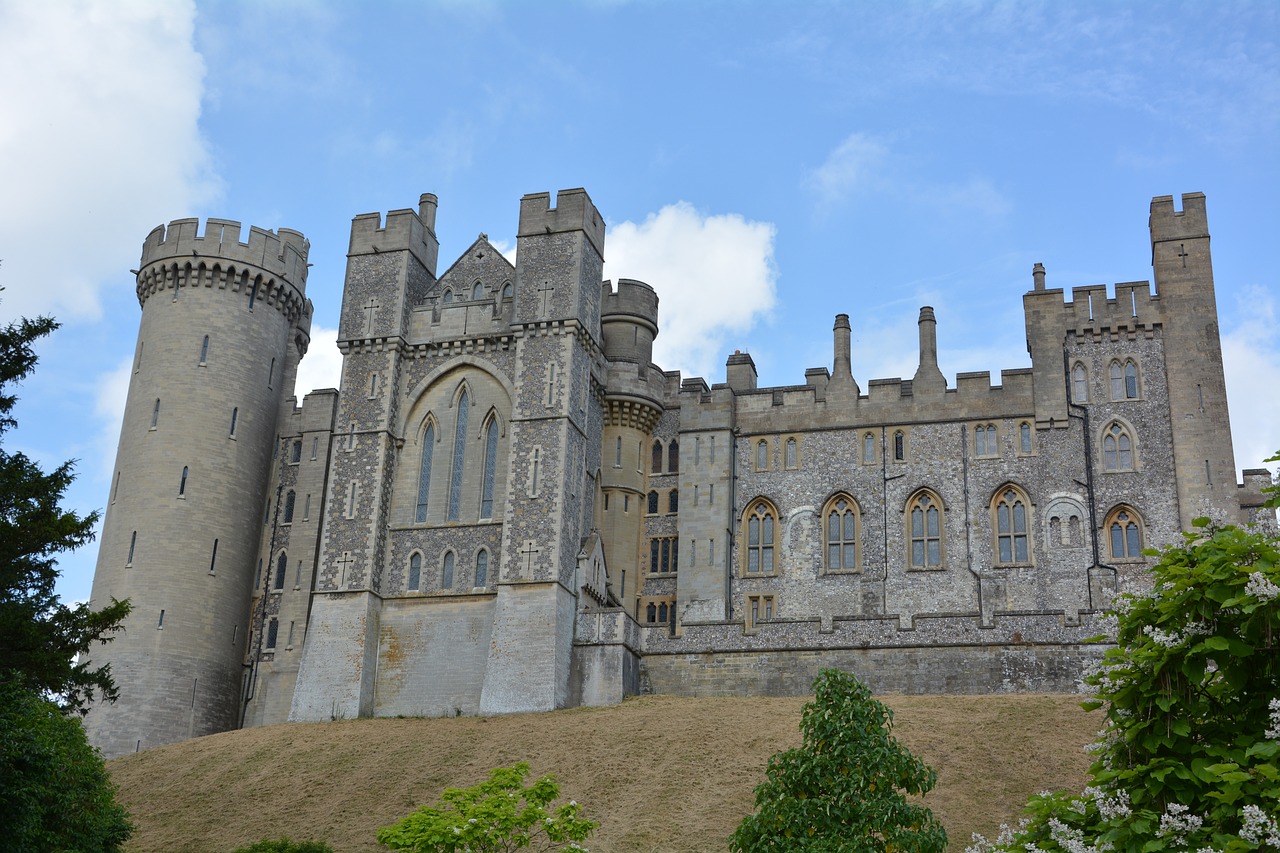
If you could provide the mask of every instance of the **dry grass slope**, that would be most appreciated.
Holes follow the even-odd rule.
[[[652,696],[632,699],[616,707],[490,718],[365,720],[259,728],[206,737],[118,759],[108,766],[139,829],[129,849],[138,853],[222,853],[267,836],[326,840],[339,853],[380,850],[373,833],[424,802],[433,802],[444,787],[472,785],[493,767],[528,760],[535,774],[554,773],[565,797],[581,801],[602,825],[589,846],[598,853],[724,851],[728,835],[753,805],[753,792],[770,754],[799,744],[798,721],[804,698],[683,698]],[[1006,696],[882,696],[894,711],[897,737],[938,772],[939,785],[925,800],[947,827],[952,850],[962,850],[974,830],[991,836],[1000,822],[1015,821],[1028,794],[1047,788],[1081,788],[1088,762],[1083,749],[1100,725],[1099,715],[1082,712],[1074,696],[1014,695]]]

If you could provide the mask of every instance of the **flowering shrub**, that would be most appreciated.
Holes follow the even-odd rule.
[[[1029,817],[1017,831],[1005,828],[994,843],[977,836],[968,853],[998,850],[1145,853],[1168,850],[1195,853],[1280,850],[1280,768],[1280,689],[1280,541],[1265,533],[1233,527],[1216,528],[1200,518],[1181,545],[1160,551],[1151,594],[1120,596],[1112,609],[1115,645],[1085,682],[1095,692],[1086,709],[1105,708],[1106,722],[1095,745],[1090,784],[1080,796],[1044,793],[1029,801]]]
[[[391,849],[425,853],[503,853],[520,849],[547,850],[587,850],[577,843],[586,840],[599,824],[580,816],[581,807],[574,801],[556,806],[551,805],[559,796],[559,787],[550,775],[541,777],[526,788],[523,783],[529,772],[529,764],[522,762],[511,767],[492,769],[489,780],[467,789],[447,788],[436,807],[423,806],[397,823],[379,830],[376,839]]]

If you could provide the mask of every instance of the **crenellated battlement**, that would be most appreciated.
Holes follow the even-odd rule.
[[[1118,282],[1111,288],[1104,284],[1082,286],[1072,288],[1069,302],[1063,289],[1034,290],[1027,294],[1027,310],[1050,311],[1058,315],[1057,325],[1060,332],[1073,332],[1078,335],[1097,332],[1101,330],[1148,329],[1162,325],[1164,317],[1160,299],[1152,291],[1148,281]]]
[[[1172,194],[1153,198],[1151,203],[1149,224],[1153,244],[1166,241],[1208,237],[1206,198],[1202,192],[1182,193],[1182,211],[1175,210]]]
[[[433,230],[425,224],[419,212],[411,209],[398,209],[387,212],[384,219],[381,213],[367,213],[353,217],[348,256],[375,254],[398,251],[408,251],[415,255],[431,273],[435,274],[438,246]]]
[[[605,281],[602,285],[602,295],[601,316],[602,322],[615,321],[625,321],[636,322],[649,327],[655,338],[658,333],[658,308],[659,300],[655,290],[647,283],[631,279],[619,279],[615,290],[612,281]]]
[[[239,265],[247,265],[286,279],[300,291],[305,291],[309,243],[301,233],[292,229],[282,228],[275,232],[250,225],[248,243],[240,240],[242,225],[237,221],[213,218],[207,220],[204,234],[200,234],[200,220],[193,218],[172,220],[167,228],[162,224],[151,231],[144,243],[140,269],[174,259],[193,261],[197,259],[223,259]]]
[[[157,292],[203,287],[241,292],[252,291],[254,301],[277,308],[293,323],[304,321],[309,330],[311,306],[305,295],[309,243],[299,231],[282,228],[275,232],[251,226],[248,243],[240,241],[241,224],[235,221],[209,218],[203,235],[199,230],[199,219],[189,218],[172,221],[168,227],[158,226],[149,234],[144,243],[140,269],[137,273],[136,293],[141,306]]]
[[[560,190],[557,194],[555,207],[551,206],[549,193],[536,193],[523,196],[520,203],[518,237],[524,237],[581,230],[599,253],[603,255],[605,223],[584,188]]]

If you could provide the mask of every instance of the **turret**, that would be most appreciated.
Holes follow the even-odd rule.
[[[91,599],[98,607],[110,597],[130,599],[134,607],[121,635],[93,655],[96,663],[110,663],[121,694],[117,704],[95,706],[84,722],[92,740],[108,757],[236,727],[257,541],[273,459],[278,411],[291,388],[293,371],[307,344],[311,307],[305,296],[308,243],[297,231],[250,228],[248,242],[240,242],[240,223],[210,218],[202,235],[196,219],[181,219],[153,230],[145,242],[136,284],[142,317]]]

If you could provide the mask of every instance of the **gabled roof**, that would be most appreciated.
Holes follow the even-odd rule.
[[[478,237],[438,279],[435,290],[440,293],[447,287],[451,287],[457,292],[469,293],[474,282],[478,280],[491,290],[505,281],[514,282],[515,268],[489,240],[487,234],[481,233]]]

